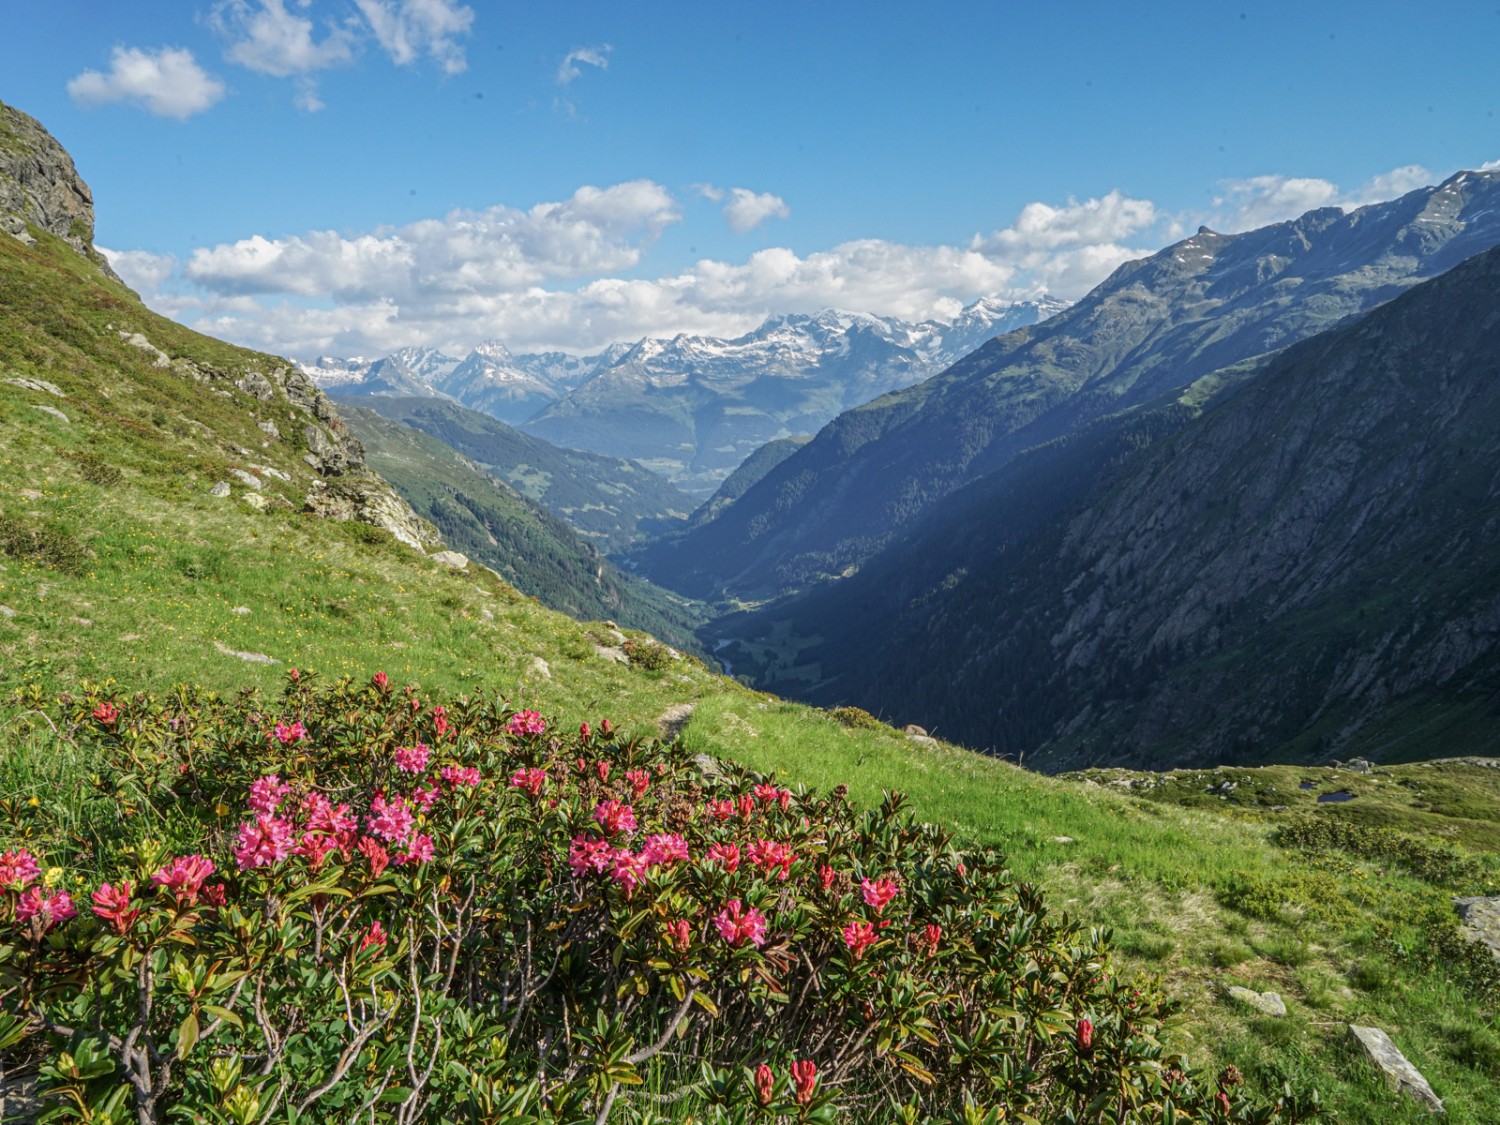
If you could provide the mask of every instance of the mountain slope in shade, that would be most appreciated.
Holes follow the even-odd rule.
[[[412,507],[436,526],[448,546],[493,569],[519,590],[578,620],[615,619],[624,626],[645,630],[680,647],[698,649],[692,630],[700,619],[681,601],[618,569],[560,519],[440,441],[412,427],[386,419],[374,411],[344,403],[341,408],[345,421],[364,446],[367,463],[397,490]]]
[[[560,448],[519,431],[494,418],[449,401],[421,398],[384,396],[350,397],[338,394],[339,402],[366,407],[389,419],[413,427],[437,439],[560,518],[605,554],[619,553],[649,533],[660,534],[680,527],[694,507],[693,501],[657,475],[627,460]]]
[[[1025,302],[978,301],[952,322],[915,323],[829,309],[813,315],[774,316],[752,332],[732,340],[687,335],[642,340],[612,364],[602,365],[593,377],[524,424],[525,429],[557,443],[637,459],[695,495],[708,496],[738,464],[768,441],[818,429],[841,411],[932,375],[989,337],[1050,316],[1067,305],[1046,297]]]
[[[1500,172],[1469,173],[1391,201],[1346,213],[1330,208],[1245,234],[1223,235],[1205,230],[1146,259],[1126,264],[1077,304],[1040,325],[1012,332],[985,345],[940,375],[844,413],[716,519],[642,562],[647,573],[663,584],[705,597],[723,593],[759,599],[816,584],[855,570],[948,494],[1026,451],[1076,431],[1093,420],[1149,403],[1221,368],[1281,349],[1385,300],[1500,241]]]
[[[692,514],[688,523],[690,528],[711,520],[746,492],[776,466],[812,439],[812,435],[795,435],[766,443],[747,458],[726,478],[711,498]]]
[[[1189,401],[1152,413],[1160,427],[1115,423],[1023,458],[946,500],[912,536],[848,582],[784,608],[780,629],[806,638],[797,674],[819,681],[797,693],[820,703],[854,703],[1050,769],[1102,763],[1148,765],[1313,760],[1362,755],[1381,760],[1487,752],[1500,700],[1500,304],[1500,250],[1491,250],[1350,323],[1286,350],[1198,415]],[[1081,502],[1027,522],[1039,490],[1083,480]],[[772,674],[763,686],[789,690],[796,676]]]

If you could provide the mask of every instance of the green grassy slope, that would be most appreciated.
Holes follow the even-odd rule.
[[[255,401],[224,383],[207,386],[152,364],[152,354],[121,342],[118,331],[141,332],[168,354],[235,371],[274,363],[158,319],[62,243],[44,237],[34,250],[0,237],[0,379],[48,380],[63,397],[0,381],[0,606],[0,683],[10,701],[0,715],[0,832],[25,833],[30,809],[66,805],[89,765],[70,758],[36,710],[46,698],[88,679],[159,692],[188,679],[225,692],[249,685],[273,690],[290,666],[364,678],[379,669],[435,692],[494,692],[565,718],[610,716],[628,732],[652,732],[669,706],[695,705],[682,735],[693,747],[818,787],[846,781],[862,803],[891,788],[910,792],[919,814],[1009,850],[1017,874],[1043,884],[1058,907],[1115,928],[1131,965],[1167,973],[1169,986],[1192,1005],[1184,1030],[1197,1056],[1239,1065],[1261,1086],[1286,1077],[1319,1086],[1348,1121],[1418,1121],[1351,1053],[1342,1026],[1351,1018],[1385,1026],[1448,1100],[1454,1122],[1500,1120],[1500,1048],[1492,1007],[1452,968],[1424,964],[1423,914],[1442,911],[1449,891],[1380,858],[1284,849],[1268,842],[1273,814],[1216,800],[1201,810],[1113,786],[1046,778],[939,744],[919,743],[883,726],[848,728],[826,713],[747,690],[687,658],[655,671],[616,663],[598,650],[608,631],[547,610],[487,572],[453,573],[365,524],[328,522],[299,510],[308,471],[294,442],[260,444]],[[1400,828],[1455,839],[1482,856],[1490,849],[1497,772],[1455,766]],[[254,459],[295,479],[267,478],[264,491],[288,501],[257,512],[240,497],[213,498],[208,485],[245,462],[231,447],[255,449]],[[1281,991],[1293,1009],[1287,1021],[1254,1020],[1222,998],[1223,987],[1244,981]],[[235,653],[265,654],[280,664],[250,663]]]
[[[643,537],[679,526],[697,503],[661,477],[629,460],[557,446],[522,432],[497,419],[451,402],[426,398],[362,396],[341,399],[418,429],[440,440],[564,520],[606,554],[616,554]]]
[[[365,446],[367,463],[393,485],[406,501],[438,528],[448,546],[498,571],[507,581],[549,607],[582,619],[615,619],[629,627],[643,629],[676,646],[697,651],[699,643],[692,632],[703,616],[693,604],[618,569],[563,521],[437,439],[410,426],[388,420],[373,411],[345,404],[340,408],[351,429]]]

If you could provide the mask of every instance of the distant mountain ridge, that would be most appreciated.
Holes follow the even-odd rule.
[[[694,502],[665,480],[634,463],[604,455],[558,447],[520,431],[491,416],[467,408],[445,398],[378,395],[347,397],[334,388],[336,400],[347,406],[356,405],[431,436],[570,525],[575,532],[604,554],[618,554],[643,538],[682,526]]]
[[[1385,301],[1500,241],[1500,172],[1467,172],[1394,200],[1348,212],[1331,207],[1245,234],[1224,235],[1205,230],[1148,258],[1125,264],[1087,296],[1050,320],[996,338],[940,374],[844,413],[712,520],[641,560],[642,570],[664,585],[707,598],[725,594],[759,600],[829,581],[857,570],[948,494],[1048,442],[1077,432],[1099,418],[1148,404],[1218,370],[1264,356]]]
[[[687,492],[706,496],[755,450],[769,441],[818,430],[843,410],[929,377],[992,336],[1043,319],[1066,307],[1064,302],[1048,297],[1026,302],[980,301],[968,307],[953,322],[931,321],[914,324],[893,318],[834,310],[772,317],[752,332],[732,340],[683,334],[671,339],[648,338],[524,424],[524,429],[557,443],[629,457],[662,473]]]
[[[747,636],[779,631],[807,639],[796,671],[771,673],[761,683],[822,704],[854,703],[1050,770],[1097,764],[1167,765],[1411,758],[1489,748],[1500,689],[1500,252],[1494,248],[1353,321],[1284,350],[1199,409],[1189,397],[1132,423],[1121,420],[1021,458],[941,502],[911,534],[854,577],[742,625]],[[1073,501],[1036,495],[1073,486]]]
[[[1046,296],[1033,301],[979,300],[951,320],[916,323],[837,310],[772,317],[751,333],[733,340],[687,335],[615,345],[596,355],[574,356],[558,353],[513,354],[498,341],[486,341],[460,360],[425,348],[403,349],[379,360],[321,357],[303,369],[321,385],[344,395],[446,397],[563,446],[638,460],[699,497],[706,497],[736,466],[767,441],[816,430],[842,410],[936,372],[996,334],[1045,318],[1065,308],[1067,303]]]

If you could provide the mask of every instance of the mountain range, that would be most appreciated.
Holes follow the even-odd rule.
[[[1466,932],[1498,885],[1500,778],[1493,759],[1439,760],[1375,769],[1359,764],[1048,777],[844,710],[833,713],[764,695],[603,622],[576,623],[474,563],[463,566],[372,466],[387,464],[450,535],[524,545],[495,569],[539,558],[556,578],[579,572],[525,546],[542,512],[418,430],[343,412],[286,359],[233,347],[155,314],[101,266],[86,189],[63,150],[34,121],[0,103],[0,791],[0,850],[37,858],[54,902],[70,887],[79,917],[15,955],[68,955],[62,983],[73,988],[83,952],[125,948],[97,922],[110,870],[143,873],[132,905],[213,932],[213,911],[185,915],[145,878],[164,850],[212,857],[251,918],[264,875],[235,870],[224,817],[203,794],[217,760],[248,778],[275,770],[302,786],[328,780],[346,750],[365,748],[359,768],[392,769],[381,709],[473,731],[486,714],[536,710],[557,742],[639,764],[658,734],[672,740],[663,788],[679,774],[714,796],[778,785],[810,809],[842,806],[903,844],[944,837],[903,825],[904,808],[959,834],[933,862],[1013,871],[998,903],[1071,916],[1113,935],[1111,960],[1077,965],[1120,997],[1179,1006],[1163,1050],[1187,1082],[1219,1082],[1244,1117],[1246,1088],[1288,1101],[1315,1085],[1330,1118],[1415,1124],[1431,1117],[1352,1053],[1349,1024],[1384,1027],[1465,1125],[1499,1121],[1494,960]],[[1006,672],[992,657],[1011,628],[1046,637],[1012,605],[987,606],[952,561],[998,564],[1029,496],[1035,519],[1061,528],[1008,585],[1052,627],[1040,564],[1052,559],[1068,616],[1069,664],[1092,676],[1087,651],[1153,651],[1153,615],[1175,582],[1228,602],[1205,632],[1190,617],[1170,624],[1183,651],[1271,613],[1289,624],[1257,663],[1279,669],[1259,735],[1270,738],[1306,646],[1328,636],[1325,595],[1343,564],[1369,556],[1348,615],[1348,690],[1419,701],[1402,729],[1431,756],[1484,747],[1493,724],[1479,650],[1493,632],[1482,592],[1494,589],[1494,520],[1475,519],[1494,492],[1494,258],[1472,261],[1335,334],[1197,381],[1181,393],[1027,452],[948,499],[953,517],[902,556],[914,584],[961,593],[931,623],[952,651],[935,655],[917,620],[868,616],[871,648],[913,644],[909,673],[942,656],[948,676],[974,653],[964,691],[981,701]],[[16,991],[3,1004],[14,1032],[0,1049],[0,1118],[21,1122],[83,1111],[119,1118],[123,1068],[94,1023],[73,1035],[16,1016]],[[945,914],[936,956],[1025,989],[1029,969],[1008,938],[971,950]],[[407,1052],[405,1029],[365,1043],[319,1110],[364,1104],[366,1076]],[[790,440],[757,450],[697,517],[731,509],[796,449]],[[435,1051],[489,1025],[463,1008],[462,978],[451,997],[437,984]],[[472,1075],[439,1052],[433,1075],[456,1075],[418,1118],[465,1116]],[[322,1082],[339,1059],[293,1025],[291,1080]],[[812,1107],[808,1116],[883,1122],[879,1087],[833,1086],[853,1107]],[[329,977],[292,971],[278,1013],[313,1013]],[[169,1059],[191,999],[158,988],[158,1042]],[[205,1087],[203,1066],[177,1066],[163,1111],[177,1112]],[[498,746],[481,791],[526,809]],[[1386,648],[1447,679],[1386,678]],[[738,879],[765,891],[777,942],[789,923],[775,912],[776,887],[742,863]],[[641,1074],[656,1103],[675,1099],[676,1066]],[[1132,728],[1102,695],[1100,746]],[[1094,1050],[1111,1050],[1119,1025],[1090,1010]],[[1073,1060],[1084,1032],[1055,1019],[1054,1047]],[[853,590],[896,556],[885,552],[834,589]],[[1261,541],[1262,561],[1244,575],[1237,537]],[[549,1077],[550,1111],[586,1087]],[[622,918],[641,918],[642,900],[607,888]],[[410,1012],[398,964],[382,997]],[[592,984],[556,975],[588,1011]],[[858,970],[882,980],[884,939]],[[490,867],[504,875],[516,852],[489,848]],[[342,717],[317,703],[332,691],[352,703]],[[292,745],[270,728],[309,719]],[[410,887],[411,872],[392,865],[384,885]],[[804,1062],[821,1050],[811,1038],[790,1048]],[[1190,1049],[1213,1063],[1196,1071],[1176,1052]],[[434,759],[473,750],[468,732]],[[1474,614],[1443,616],[1468,591]],[[567,832],[538,843],[566,856]],[[218,716],[255,713],[239,731]],[[207,1047],[234,1061],[222,1036]]]
[[[1245,234],[1198,233],[1145,259],[1127,263],[1072,307],[1037,325],[998,336],[933,378],[846,411],[711,521],[643,556],[639,565],[658,582],[697,596],[764,600],[844,577],[856,571],[947,495],[1021,455],[1112,415],[1146,407],[1209,376],[1232,381],[1232,368],[1277,351],[1383,302],[1500,241],[1500,172],[1458,174],[1441,185],[1346,213],[1331,207]]]
[[[347,408],[361,408],[435,438],[459,456],[569,524],[575,532],[603,554],[617,555],[651,534],[659,535],[683,525],[695,502],[664,479],[631,461],[557,446],[520,431],[495,418],[442,398],[386,395],[346,396],[334,389],[333,398]]]
[[[1499,251],[1470,252],[1500,243],[1500,175],[1470,174],[1349,216],[1321,212],[1243,236],[1198,236],[1121,271],[1048,327],[1000,339],[938,378],[924,403],[846,458],[843,503],[889,510],[932,489],[881,544],[834,559],[852,564],[843,581],[813,581],[802,595],[716,624],[726,658],[764,687],[825,704],[852,703],[1051,770],[1100,763],[1136,765],[1421,757],[1433,744],[1482,746],[1500,686],[1495,578],[1500,572],[1499,404],[1492,399],[1500,370]],[[674,548],[702,559],[715,524],[774,511],[760,493],[854,420],[840,419]],[[798,504],[764,518],[766,539],[786,550],[840,474],[804,475]],[[957,439],[920,462],[921,438],[946,421]],[[873,493],[871,483],[895,465],[906,493]],[[988,469],[962,480],[954,446]],[[809,577],[761,563],[762,582]],[[1181,305],[1183,287],[1209,294],[1208,303]],[[1143,309],[1166,314],[1143,325]]]
[[[461,360],[424,348],[405,349],[378,360],[321,358],[303,368],[319,385],[345,396],[444,396],[562,446],[635,459],[703,500],[747,457],[767,441],[816,430],[845,409],[935,373],[992,336],[1043,319],[1066,307],[1064,302],[1044,297],[1022,302],[978,300],[949,321],[912,322],[837,311],[773,317],[752,332],[734,339],[687,335],[615,345],[597,355],[577,357],[554,353],[512,355],[500,342],[483,343]]]

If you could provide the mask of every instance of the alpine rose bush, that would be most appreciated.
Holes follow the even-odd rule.
[[[97,755],[100,810],[142,810],[87,819],[95,834],[48,855],[0,842],[0,1065],[35,1072],[54,1119],[99,1122],[660,1122],[671,1105],[700,1122],[802,1121],[1301,1122],[1319,1115],[1314,1095],[1258,1102],[1241,1084],[1199,1077],[1161,1042],[1170,1007],[1152,988],[1114,976],[1103,935],[1050,914],[1038,891],[1012,880],[995,852],[960,852],[947,833],[912,820],[895,794],[870,811],[730,767],[706,776],[681,745],[619,740],[607,720],[572,727],[482,696],[435,703],[384,678],[323,688],[302,670],[278,700],[180,691],[166,699],[83,697],[65,701],[68,735]]]

